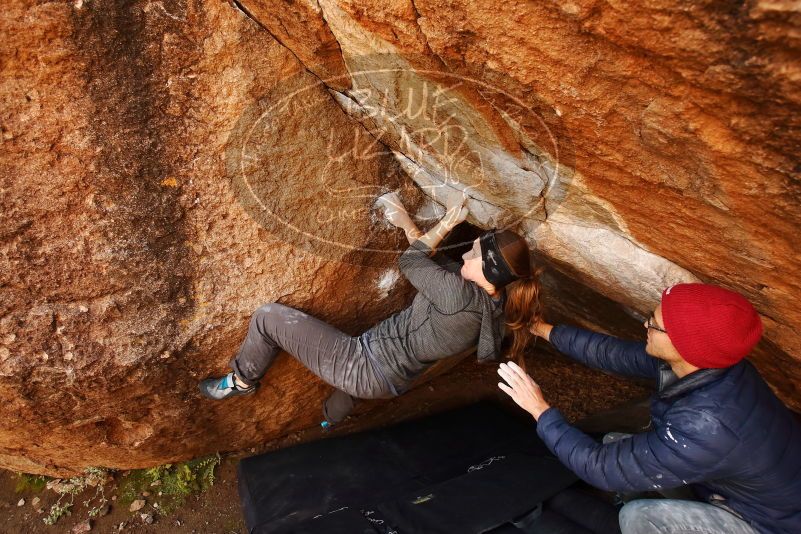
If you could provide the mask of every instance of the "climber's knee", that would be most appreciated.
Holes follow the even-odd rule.
[[[259,321],[270,320],[270,318],[275,316],[281,313],[283,306],[277,303],[272,302],[263,305],[256,309],[252,316],[251,320]]]
[[[268,314],[272,312],[273,312],[274,308],[280,306],[279,304],[272,302],[271,303],[267,303],[257,308],[254,314]]]
[[[269,303],[261,306],[256,309],[251,316],[249,326],[250,330],[260,332],[258,333],[263,333],[269,330],[267,327],[274,319],[275,309],[276,303]]]

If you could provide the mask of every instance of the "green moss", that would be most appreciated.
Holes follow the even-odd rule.
[[[15,488],[15,493],[38,493],[44,490],[48,482],[52,478],[41,475],[35,475],[24,473],[19,473]]]
[[[148,469],[131,471],[125,474],[120,482],[118,499],[121,504],[126,506],[141,497],[144,492],[151,494],[147,501],[158,503],[157,510],[162,515],[170,514],[183,504],[186,498],[190,495],[205,491],[213,485],[215,468],[221,461],[219,454],[176,464],[168,464]]]

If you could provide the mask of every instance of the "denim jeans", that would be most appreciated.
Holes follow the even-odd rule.
[[[629,502],[620,510],[619,519],[622,534],[757,534],[756,530],[740,517],[720,506],[703,502],[668,499],[642,499]]]
[[[622,534],[758,534],[753,528],[736,514],[722,506],[687,499],[692,493],[686,486],[659,491],[668,499],[638,499],[622,498],[627,502],[618,515]],[[613,432],[605,435],[602,442],[608,444],[630,438],[631,434]]]

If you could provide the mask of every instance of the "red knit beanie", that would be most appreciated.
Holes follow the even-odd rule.
[[[671,341],[681,356],[689,363],[700,368],[724,368],[736,364],[748,354],[761,337],[763,328],[759,315],[747,299],[735,292],[716,286],[697,283],[680,284],[667,288],[662,295],[662,315],[665,328]]]

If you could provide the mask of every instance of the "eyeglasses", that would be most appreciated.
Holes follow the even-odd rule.
[[[666,330],[658,326],[655,321],[655,317],[653,315],[648,318],[647,325],[647,329],[652,329],[667,334]]]

